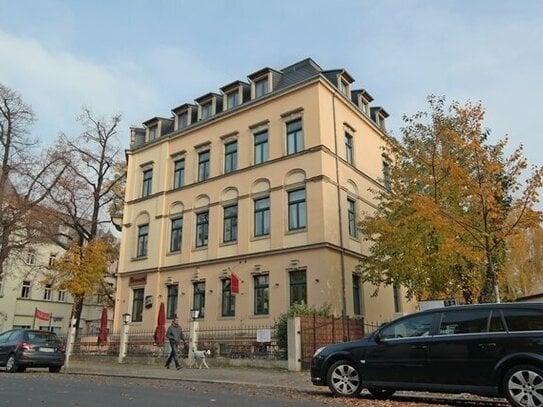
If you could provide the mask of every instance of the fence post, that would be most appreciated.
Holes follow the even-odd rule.
[[[302,360],[301,337],[301,328],[300,317],[288,318],[287,325],[288,349],[288,371],[302,371]]]
[[[129,328],[129,324],[125,322],[122,326],[121,336],[120,341],[119,354],[118,359],[118,363],[123,363],[123,361],[127,354],[128,334]]]
[[[76,322],[77,322],[76,318],[71,318],[70,322],[70,326],[68,332],[65,355],[65,360],[64,367],[67,368],[69,367],[69,360],[73,349],[73,345],[75,341]]]

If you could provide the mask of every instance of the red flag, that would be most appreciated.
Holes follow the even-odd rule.
[[[231,273],[231,293],[234,294],[239,294],[239,278],[233,273]]]
[[[42,311],[36,308],[35,311],[35,318],[48,321],[50,318],[50,314]]]

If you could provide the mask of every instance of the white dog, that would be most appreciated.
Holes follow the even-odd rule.
[[[202,367],[209,368],[205,358],[211,354],[210,350],[193,350],[193,356],[189,366],[189,368],[196,367],[197,367],[201,369]]]

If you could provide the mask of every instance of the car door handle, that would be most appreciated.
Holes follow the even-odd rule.
[[[424,350],[428,349],[428,346],[426,345],[415,345],[411,346],[411,349],[416,350]]]
[[[497,345],[495,344],[497,343],[485,343],[483,344],[478,344],[478,347],[482,350],[486,350],[495,349]]]

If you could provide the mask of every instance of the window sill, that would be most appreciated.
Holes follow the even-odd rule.
[[[233,241],[223,242],[218,246],[230,246],[237,245],[238,241],[236,240]]]
[[[268,239],[272,238],[270,236],[270,234],[266,234],[268,235],[263,235],[255,236],[251,238],[251,241],[255,241]]]
[[[139,257],[133,257],[132,256],[131,261],[141,261],[146,260],[149,258],[146,256],[143,256]]]
[[[284,233],[287,235],[295,234],[299,233],[303,233],[307,232],[307,227],[303,227],[305,228],[294,229],[292,230],[288,230]]]

